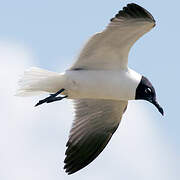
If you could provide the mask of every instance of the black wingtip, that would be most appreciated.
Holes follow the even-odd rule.
[[[71,175],[78,171],[79,170],[75,170],[73,171],[69,166],[68,168],[67,164],[65,164],[64,169],[67,174],[67,175]]]
[[[111,19],[112,22],[116,17],[117,19],[128,18],[126,19],[133,18],[144,18],[150,21],[155,23],[155,19],[154,18],[151,14],[151,13],[147,11],[147,10],[140,6],[134,3],[130,3],[129,5],[128,3],[126,7],[122,7],[124,8],[117,13],[119,14],[116,14],[114,18]]]

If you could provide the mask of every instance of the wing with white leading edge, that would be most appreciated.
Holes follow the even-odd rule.
[[[92,99],[82,99],[78,100],[75,100],[75,119],[72,126],[70,133],[69,139],[67,143],[66,157],[64,161],[65,165],[66,173],[71,174],[81,169],[86,166],[96,158],[103,150],[111,138],[113,134],[117,128],[121,120],[122,116],[126,109],[128,102],[126,101],[99,100]]]
[[[146,10],[138,5],[133,3],[129,4],[120,11],[116,15],[111,21],[107,27],[103,32],[96,34],[90,38],[80,53],[79,57],[75,63],[70,69],[110,69],[122,69],[127,67],[128,59],[128,54],[130,49],[135,42],[143,35],[152,29],[155,25],[155,21],[152,15]]]

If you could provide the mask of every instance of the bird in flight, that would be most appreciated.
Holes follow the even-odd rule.
[[[65,98],[74,100],[75,118],[73,122],[68,141],[66,145],[67,149],[65,153],[66,156],[64,162],[65,164],[64,169],[69,174],[75,173],[89,164],[101,153],[108,143],[116,129],[117,129],[123,114],[126,111],[129,100],[146,100],[153,104],[163,116],[163,109],[157,102],[155,89],[149,80],[144,76],[136,72],[128,67],[128,55],[131,48],[136,41],[143,35],[152,29],[155,25],[155,21],[152,15],[146,10],[137,4],[131,3],[118,12],[115,17],[111,19],[109,24],[105,30],[92,36],[87,42],[80,53],[75,63],[63,73],[52,72],[34,67],[26,70],[19,82],[20,87],[16,95],[22,96],[35,95],[43,93],[51,93],[48,97],[39,101],[35,106],[38,106],[44,103],[49,103],[61,100]]]

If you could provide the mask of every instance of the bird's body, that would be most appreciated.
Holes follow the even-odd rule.
[[[66,93],[70,99],[100,99],[121,100],[130,100],[135,99],[135,90],[137,87],[141,79],[141,75],[132,70],[128,68],[126,69],[117,71],[107,70],[70,70],[66,71],[64,75],[65,81],[63,88],[68,89]],[[104,89],[104,91],[101,90]]]
[[[65,163],[66,173],[71,174],[83,168],[96,158],[105,147],[120,123],[122,116],[126,109],[129,100],[142,99],[149,101],[157,107],[161,114],[163,114],[163,110],[157,102],[155,90],[149,80],[143,76],[128,67],[128,55],[131,47],[140,37],[152,29],[155,25],[155,21],[152,15],[145,9],[137,5],[132,3],[123,8],[111,21],[104,31],[96,34],[90,38],[82,50],[75,63],[67,70],[61,74],[40,69],[41,68],[32,68],[26,71],[20,82],[20,88],[17,94],[22,96],[27,95],[32,95],[44,92],[55,93],[38,102],[36,106],[44,103],[48,103],[66,98],[74,99],[75,105],[75,119],[72,126],[67,144]],[[60,94],[65,96],[58,97],[59,93]]]

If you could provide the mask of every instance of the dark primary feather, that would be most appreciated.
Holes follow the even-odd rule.
[[[67,156],[64,162],[65,162],[66,165],[64,167],[68,173],[69,174],[71,174],[81,169],[87,165],[95,159],[102,151],[109,141],[112,135],[111,133],[103,133],[105,134],[101,134],[94,136],[93,133],[90,137],[82,139],[83,143],[76,146],[76,145],[71,144],[70,143],[68,148],[73,148],[73,152],[70,154],[66,153]],[[70,156],[68,159],[68,155]]]
[[[115,20],[116,18],[119,19],[125,18],[130,19],[135,18],[133,19],[138,18],[143,18],[148,20],[152,22],[156,22],[155,21],[152,15],[145,9],[138,5],[134,3],[130,3],[132,4],[129,4],[121,10],[117,13],[119,14],[116,14],[114,18],[111,19],[111,21]]]
[[[65,165],[66,173],[71,174],[81,169],[86,166],[96,158],[103,150],[111,138],[118,126],[125,108],[126,110],[127,102],[125,101],[120,101],[102,100],[85,99],[81,100],[75,100],[75,119],[72,126],[69,139],[67,143],[66,157],[64,161]]]

